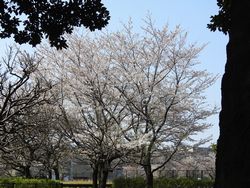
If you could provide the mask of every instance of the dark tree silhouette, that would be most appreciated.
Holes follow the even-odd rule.
[[[222,109],[220,113],[220,135],[217,147],[215,188],[246,188],[250,187],[250,147],[249,143],[250,139],[250,64],[249,60],[250,48],[250,39],[249,35],[250,31],[250,0],[223,0],[218,0],[218,5],[221,7],[218,15],[212,17],[212,23],[208,26],[213,30],[218,29],[229,34],[229,41],[227,45],[227,60],[222,81]]]
[[[51,45],[59,49],[67,47],[66,41],[62,34],[68,33],[72,33],[74,27],[78,27],[83,26],[90,29],[92,31],[96,29],[100,29],[107,25],[110,18],[108,10],[103,5],[100,0],[68,0],[70,1],[62,0],[0,0],[0,38],[7,38],[13,36],[16,42],[20,44],[27,43],[33,46],[35,46],[40,43],[42,38],[48,38]]]

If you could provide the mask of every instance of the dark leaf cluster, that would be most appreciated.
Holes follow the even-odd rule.
[[[66,39],[62,36],[67,33],[71,34],[74,27],[79,27],[83,26],[93,31],[98,28],[99,30],[107,25],[110,18],[109,12],[100,1],[102,0],[0,0],[0,38],[7,38],[14,36],[15,41],[20,44],[27,43],[33,46],[35,46],[41,42],[42,38],[46,38],[50,40],[50,45],[59,49],[67,47]]]
[[[219,11],[217,15],[211,16],[210,24],[207,25],[210,30],[212,31],[216,31],[217,29],[225,34],[226,34],[230,31],[231,17],[230,12],[231,0],[217,0],[217,4],[219,7]]]

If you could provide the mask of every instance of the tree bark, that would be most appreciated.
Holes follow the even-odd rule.
[[[31,178],[30,165],[29,167],[28,165],[24,167],[24,174],[25,178]]]
[[[106,188],[107,178],[108,178],[109,166],[105,160],[102,164],[102,161],[99,165],[99,186],[97,187],[102,188]]]
[[[48,178],[51,179],[52,179],[52,170],[50,168],[48,171]]]
[[[230,13],[231,11],[232,24],[230,28],[229,38],[229,42],[227,46],[227,61],[222,81],[222,109],[220,113],[220,135],[217,146],[216,169],[215,188],[246,188],[250,187],[250,143],[249,145],[250,137],[250,28],[250,0],[231,0]]]
[[[153,188],[153,175],[151,167],[151,164],[150,164],[146,166],[144,166],[144,170],[146,175],[146,188]]]
[[[101,179],[99,181],[99,188],[106,188],[108,173],[108,169],[104,169],[106,170],[103,170]]]
[[[92,177],[93,184],[93,188],[98,188],[98,164],[96,164],[95,166],[94,164]]]
[[[57,166],[53,168],[55,175],[55,179],[58,180],[60,179],[60,175],[58,166]]]

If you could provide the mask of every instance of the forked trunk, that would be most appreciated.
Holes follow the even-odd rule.
[[[222,80],[222,109],[220,113],[220,135],[217,146],[216,169],[215,188],[250,188],[250,143],[250,28],[250,0],[231,0],[231,11],[232,23],[229,36],[229,42],[227,46],[227,61],[225,69],[225,73]]]

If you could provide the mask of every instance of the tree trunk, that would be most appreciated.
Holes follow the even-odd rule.
[[[222,81],[222,109],[220,113],[220,135],[217,146],[216,169],[215,188],[246,188],[250,187],[250,146],[249,142],[250,136],[250,56],[250,10],[250,0],[231,0],[231,13],[232,23],[229,35],[229,42],[227,46],[227,61]]]
[[[144,170],[146,175],[146,188],[153,188],[153,175],[151,167],[151,164],[150,164],[146,166],[144,166]]]
[[[96,164],[95,166],[94,164],[92,177],[93,184],[93,188],[98,188],[98,164]]]
[[[102,173],[101,179],[99,181],[99,188],[106,188],[107,181],[108,175],[108,169],[107,169],[105,170],[104,170],[100,173]]]
[[[30,166],[25,166],[24,169],[24,174],[25,178],[31,178]]]
[[[60,179],[60,175],[58,166],[57,166],[53,167],[53,168],[55,175],[55,179],[58,180]]]
[[[52,179],[52,170],[50,168],[48,171],[48,178],[51,179]]]
[[[100,163],[99,168],[99,184],[98,188],[106,188],[106,185],[108,176],[109,168],[109,164],[106,163],[108,162],[102,162],[104,163]]]

